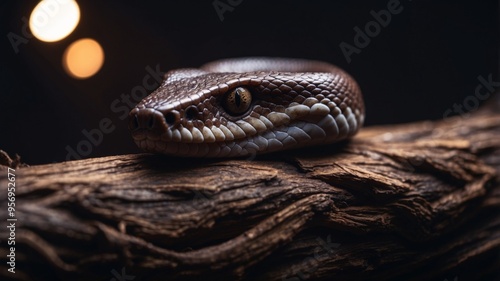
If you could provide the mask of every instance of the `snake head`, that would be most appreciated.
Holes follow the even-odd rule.
[[[325,65],[329,67],[319,72],[308,71],[300,72],[281,72],[272,70],[236,72],[217,72],[195,69],[183,69],[169,72],[161,86],[137,105],[129,114],[130,119],[129,126],[134,140],[139,147],[146,151],[174,155],[196,157],[233,157],[264,153],[310,145],[331,143],[354,135],[362,125],[364,117],[364,107],[359,88],[354,80],[343,71],[330,65]]]

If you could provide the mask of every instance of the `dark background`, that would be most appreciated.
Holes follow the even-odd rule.
[[[68,146],[74,149],[85,138],[81,131],[98,128],[101,119],[110,118],[117,129],[104,135],[102,143],[93,147],[88,157],[139,152],[128,133],[126,120],[122,120],[110,107],[113,101],[142,83],[148,65],[153,68],[159,64],[164,71],[181,67],[195,67],[215,59],[245,56],[271,56],[304,58],[322,60],[338,65],[354,76],[362,88],[367,108],[366,125],[405,122],[428,119],[439,120],[455,104],[462,104],[467,97],[473,95],[480,75],[486,77],[492,73],[494,81],[498,81],[499,37],[498,1],[434,1],[400,0],[403,12],[392,16],[391,22],[379,32],[360,53],[351,56],[352,61],[348,64],[338,45],[342,42],[354,45],[354,27],[364,28],[373,18],[369,11],[386,9],[388,1],[266,1],[244,0],[231,11],[223,13],[224,21],[220,20],[211,0],[201,1],[78,1],[81,11],[81,19],[75,31],[68,37],[56,43],[46,43],[33,38],[19,46],[19,54],[15,53],[7,37],[10,31],[22,36],[23,17],[28,18],[37,1],[8,1],[0,3],[0,32],[2,36],[0,58],[0,148],[12,154],[17,153],[29,164],[47,163],[65,160]],[[94,38],[102,45],[106,56],[104,66],[97,75],[85,80],[75,80],[67,75],[60,64],[64,49],[73,42],[84,37]]]

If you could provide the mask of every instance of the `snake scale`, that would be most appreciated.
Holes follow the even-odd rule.
[[[345,72],[337,67],[324,62],[299,59],[271,58],[239,58],[215,61],[204,65],[198,69],[178,69],[166,73],[161,86],[140,102],[130,113],[129,129],[136,144],[145,151],[173,155],[195,157],[233,157],[264,153],[313,145],[332,143],[353,136],[362,126],[365,112],[361,92],[355,80]]]

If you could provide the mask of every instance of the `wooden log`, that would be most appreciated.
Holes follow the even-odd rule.
[[[467,116],[438,121],[366,128],[353,140],[339,144],[266,155],[250,159],[220,160],[182,159],[150,154],[122,155],[27,167],[16,168],[15,245],[15,274],[8,272],[10,247],[6,242],[11,232],[5,227],[0,227],[0,276],[22,280],[183,280],[188,279],[225,280],[464,280],[498,278],[500,259],[500,114],[490,109]],[[20,166],[20,160],[14,161],[2,152],[0,205],[7,209],[7,165]],[[1,211],[0,220],[6,224],[10,213]]]

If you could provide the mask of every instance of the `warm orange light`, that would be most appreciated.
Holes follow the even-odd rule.
[[[35,37],[42,41],[49,42],[53,42],[58,41],[68,36],[77,26],[80,18],[80,10],[78,4],[73,0],[42,0],[32,11],[29,21],[29,27]]]
[[[84,79],[92,76],[99,71],[103,64],[104,60],[104,51],[98,42],[89,38],[85,38],[74,42],[67,48],[63,56],[63,65],[67,73],[71,76],[78,79]]]

